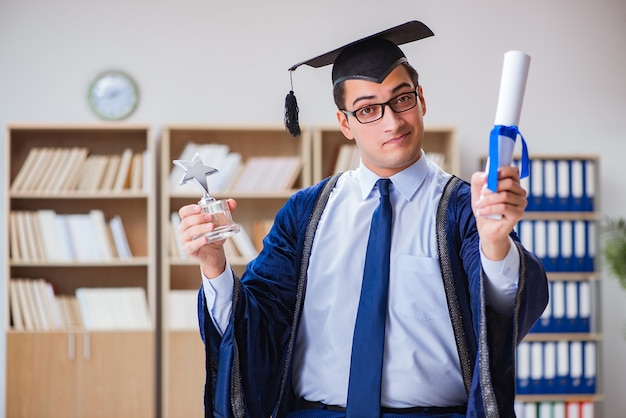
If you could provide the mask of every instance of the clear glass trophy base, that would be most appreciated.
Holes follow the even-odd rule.
[[[202,209],[203,213],[211,214],[213,218],[211,222],[215,225],[214,230],[193,238],[196,239],[202,236],[207,238],[208,243],[225,239],[226,238],[239,232],[241,227],[233,222],[232,216],[227,203],[225,200],[204,199],[198,202]]]

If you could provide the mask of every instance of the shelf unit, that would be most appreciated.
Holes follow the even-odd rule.
[[[58,148],[86,147],[93,154],[120,155],[127,148],[147,156],[145,176],[154,178],[154,155],[148,126],[115,124],[99,125],[28,125],[7,125],[5,163],[5,188],[8,192],[5,227],[8,232],[11,211],[35,211],[50,209],[59,214],[81,214],[99,208],[107,219],[117,215],[121,216],[133,257],[126,259],[115,258],[107,261],[18,261],[10,254],[9,233],[5,234],[7,268],[4,275],[7,352],[7,416],[26,416],[103,417],[118,416],[151,417],[155,415],[156,397],[155,373],[156,367],[156,228],[156,185],[154,181],[141,190],[103,191],[96,190],[55,192],[44,190],[37,192],[12,192],[10,187],[32,148]],[[78,288],[108,287],[138,287],[144,289],[152,326],[139,330],[90,330],[80,327],[70,329],[27,331],[14,329],[9,308],[9,278],[43,278],[52,284],[55,294],[73,296]]]
[[[161,136],[161,226],[170,225],[170,215],[184,205],[197,202],[203,195],[198,187],[194,192],[176,190],[170,178],[173,169],[182,179],[183,171],[172,164],[173,159],[179,159],[188,143],[203,144],[226,144],[231,152],[240,154],[244,163],[252,157],[267,156],[298,157],[302,164],[293,188],[273,191],[243,191],[224,189],[209,193],[217,199],[232,198],[237,199],[237,210],[233,215],[234,221],[242,226],[251,238],[254,221],[273,219],[278,210],[295,191],[311,184],[311,174],[310,133],[305,130],[300,138],[293,138],[286,133],[284,127],[268,126],[239,127],[225,126],[172,126],[165,126]],[[189,290],[189,315],[196,316],[196,300],[193,296],[201,284],[200,274],[197,261],[172,255],[170,250],[175,231],[170,228],[163,227],[161,233],[161,279],[162,351],[162,411],[164,417],[199,416],[203,413],[204,363],[204,349],[197,327],[186,329],[170,329],[169,320],[173,310],[169,308],[171,290]],[[229,262],[236,272],[242,273],[250,257],[228,257]],[[212,181],[209,175],[209,189]]]
[[[576,239],[563,230],[563,224],[585,223],[589,225],[588,231],[595,231],[602,216],[598,208],[599,199],[595,191],[599,190],[599,157],[594,155],[555,154],[557,155],[532,155],[531,165],[551,163],[549,170],[547,165],[542,171],[531,169],[531,177],[523,182],[527,189],[529,202],[540,193],[533,192],[533,188],[540,188],[544,201],[553,202],[552,207],[533,207],[526,211],[518,229],[523,244],[525,242],[524,233],[519,231],[523,222],[552,224],[556,221],[559,225],[557,240],[558,246],[558,258],[566,259],[575,256]],[[597,233],[587,232],[584,239],[588,241],[588,255],[591,262],[591,268],[582,269],[560,266],[554,263],[554,253],[557,247],[542,244],[540,250],[534,251],[537,256],[543,258],[552,292],[555,283],[560,283],[564,288],[567,284],[582,283],[589,287],[590,323],[588,329],[583,330],[559,329],[538,330],[534,328],[525,338],[523,342],[534,343],[544,343],[560,343],[593,344],[595,355],[593,362],[595,389],[592,393],[559,388],[558,372],[555,393],[539,393],[517,394],[516,401],[523,405],[529,404],[533,408],[548,403],[580,404],[585,403],[593,404],[594,416],[601,416],[602,389],[600,385],[601,361],[600,356],[603,337],[601,330],[600,305],[601,278],[595,249],[599,247]],[[588,208],[559,208],[566,203],[555,203],[561,196],[563,202],[574,200],[573,195],[577,196],[583,192],[591,199],[593,206]],[[571,169],[573,164],[580,166],[584,163],[588,170],[582,178],[575,178],[582,173],[578,170]],[[547,312],[554,316],[554,300],[560,299],[550,294],[551,305]],[[547,241],[554,239],[554,233],[547,230],[546,226]],[[556,167],[563,161],[563,172]],[[578,293],[578,304],[582,302],[582,295]],[[539,175],[543,177],[543,182],[536,181]],[[584,370],[581,380],[585,381]],[[485,158],[480,163],[484,167]],[[582,369],[582,365],[574,365]]]
[[[322,127],[313,128],[312,137],[313,148],[312,155],[312,176],[313,182],[317,182],[328,176],[335,174],[335,165],[342,146],[348,144],[354,144],[354,141],[347,140],[341,131],[337,126]],[[460,162],[457,142],[456,129],[452,126],[425,126],[422,147],[426,154],[435,153],[443,158],[443,163],[439,165],[446,171],[453,174],[460,175]]]

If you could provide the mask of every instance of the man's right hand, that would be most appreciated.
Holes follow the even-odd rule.
[[[203,273],[207,278],[211,279],[216,277],[223,273],[226,267],[226,259],[223,247],[224,240],[215,241],[210,243],[204,235],[214,229],[211,214],[202,213],[200,206],[196,204],[190,204],[179,209],[178,213],[181,219],[181,223],[178,229],[183,251],[187,254],[198,259]],[[227,200],[231,214],[236,210],[236,201],[232,199]]]

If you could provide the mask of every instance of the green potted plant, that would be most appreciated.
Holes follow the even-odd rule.
[[[608,269],[619,281],[622,287],[626,290],[626,219],[622,218],[607,218],[602,225],[602,232],[604,239],[604,244],[603,253]]]
[[[608,218],[602,223],[601,232],[604,238],[604,246],[602,251],[604,256],[608,270],[618,279],[622,287],[626,292],[626,219],[622,218]],[[626,338],[626,326],[624,329],[624,338]]]

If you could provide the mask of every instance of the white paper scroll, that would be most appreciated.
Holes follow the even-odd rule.
[[[518,126],[520,118],[530,63],[530,56],[521,51],[509,51],[504,54],[504,60],[494,126]],[[507,166],[511,165],[515,141],[515,139],[503,136],[499,136],[499,167]]]
[[[489,157],[487,161],[488,184],[485,185],[495,192],[497,188],[497,168],[511,165],[513,157],[515,142],[518,132],[518,127],[529,68],[530,62],[530,56],[521,51],[509,51],[504,54],[504,60],[501,78],[499,94],[493,131],[490,138]],[[500,132],[495,130],[502,127],[507,128],[514,127],[514,135],[504,135],[497,135],[497,144],[494,146],[495,135]],[[490,215],[490,219],[501,219],[501,215]],[[491,163],[498,166],[491,168]]]

